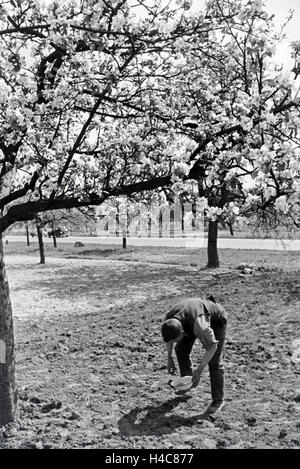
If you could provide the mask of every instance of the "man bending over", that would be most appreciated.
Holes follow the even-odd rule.
[[[222,359],[222,353],[226,332],[227,318],[228,316],[224,308],[211,297],[210,299],[194,298],[188,298],[175,305],[166,313],[161,330],[163,339],[167,345],[167,352],[168,356],[167,369],[170,374],[174,374],[176,370],[175,363],[172,354],[174,344],[181,376],[193,376],[193,388],[198,386],[203,369],[208,365],[210,376],[212,402],[207,410],[208,413],[215,413],[223,407],[224,403],[224,367]],[[199,339],[205,350],[205,352],[197,368],[193,371],[190,356],[194,343],[196,339]]]

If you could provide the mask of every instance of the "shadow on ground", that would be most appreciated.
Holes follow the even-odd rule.
[[[137,407],[133,409],[127,414],[122,417],[118,422],[118,426],[120,433],[124,436],[156,435],[168,434],[173,433],[178,427],[189,427],[199,423],[202,420],[206,420],[210,418],[206,412],[188,417],[177,415],[166,415],[174,410],[179,404],[187,402],[192,396],[181,396],[170,399],[160,405],[154,405],[143,407]]]

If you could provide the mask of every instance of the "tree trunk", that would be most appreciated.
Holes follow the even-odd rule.
[[[15,382],[15,363],[14,340],[13,327],[12,310],[9,291],[8,281],[6,275],[3,250],[2,236],[0,233],[0,427],[14,421],[16,416],[17,408],[17,394]]]
[[[218,221],[209,221],[208,236],[208,245],[207,249],[208,259],[207,267],[210,268],[215,268],[219,267],[219,262],[217,245],[218,229]]]
[[[38,241],[39,245],[40,257],[40,262],[41,264],[45,264],[45,256],[43,240],[43,234],[41,228],[39,224],[36,225],[37,229]]]
[[[147,219],[147,237],[150,238],[151,238],[152,222],[151,215],[149,211]]]
[[[175,236],[175,214],[174,205],[171,205],[170,210],[170,238],[174,238]]]
[[[29,233],[28,225],[26,223],[26,234],[27,242],[27,246],[30,246],[30,242]]]
[[[119,237],[120,233],[120,221],[119,212],[119,208],[117,209],[116,218],[116,229],[115,236],[118,237]]]
[[[53,233],[53,242],[54,248],[57,248],[57,242],[55,233]]]
[[[184,221],[185,214],[184,203],[181,203],[181,236],[184,237],[185,237],[185,219]]]
[[[163,217],[162,210],[160,207],[159,214],[159,235],[158,233],[159,238],[162,238],[163,234]]]
[[[57,246],[55,231],[55,226],[53,221],[52,220],[52,224],[53,240],[54,248],[58,247]]]

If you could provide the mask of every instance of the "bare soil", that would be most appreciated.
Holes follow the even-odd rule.
[[[294,340],[300,337],[300,305],[299,252],[277,252],[226,250],[220,252],[222,267],[218,269],[204,269],[206,255],[204,250],[197,251],[174,248],[133,248],[122,250],[115,247],[47,248],[45,265],[40,265],[37,248],[20,243],[6,246],[6,259],[14,315],[19,403],[19,416],[16,424],[0,429],[0,448],[121,448],[151,449],[162,448],[193,449],[300,448],[300,367],[291,360]],[[228,336],[225,349],[226,383],[226,405],[220,414],[207,418],[202,416],[210,401],[209,375],[206,369],[198,388],[178,397],[171,388],[155,386],[160,377],[166,374],[166,354],[160,335],[160,327],[164,313],[179,299],[190,296],[203,296],[213,293],[229,312]],[[256,264],[253,274],[244,275],[236,267],[242,262]],[[200,344],[194,347],[193,362],[197,362],[203,352]]]

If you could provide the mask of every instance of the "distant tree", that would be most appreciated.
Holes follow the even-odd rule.
[[[40,262],[41,264],[45,264],[45,253],[43,239],[43,226],[38,216],[35,221],[36,223],[37,234],[39,247],[40,258]]]
[[[211,27],[208,33],[209,49],[197,41],[178,41],[176,45],[177,51],[177,64],[184,73],[179,73],[174,77],[171,89],[163,76],[160,80],[160,85],[165,94],[165,118],[172,113],[172,131],[188,140],[184,148],[193,147],[183,155],[179,152],[178,165],[175,173],[182,181],[193,178],[198,181],[199,195],[207,200],[206,215],[209,220],[208,247],[208,267],[217,267],[219,263],[217,247],[218,224],[232,223],[238,214],[255,214],[255,220],[276,220],[283,216],[292,222],[296,220],[293,200],[300,174],[299,106],[300,98],[296,95],[300,70],[300,41],[290,44],[295,63],[292,72],[287,72],[273,60],[276,48],[284,32],[277,34],[271,17],[266,13],[260,0],[213,0],[207,3],[208,8],[204,20],[209,21]]]

